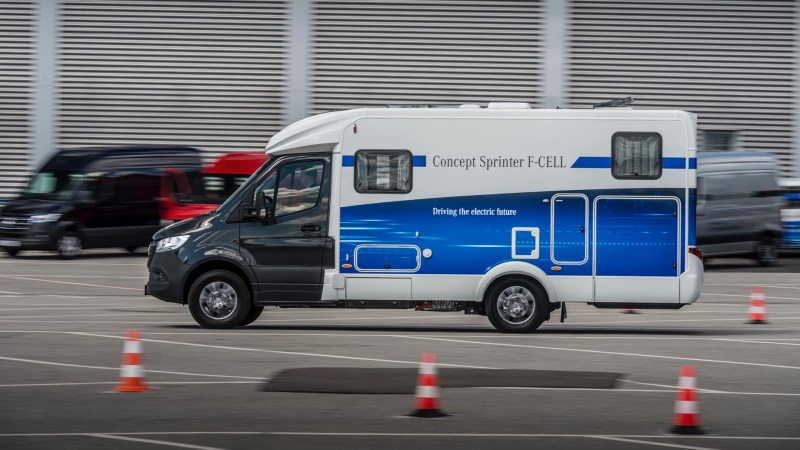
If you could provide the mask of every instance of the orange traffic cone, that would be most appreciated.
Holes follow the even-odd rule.
[[[444,417],[448,415],[439,409],[439,388],[435,354],[431,353],[422,353],[416,390],[416,410],[408,415],[416,417],[427,418]]]
[[[748,310],[749,324],[766,324],[765,292],[763,288],[755,287],[751,289],[750,300],[750,305]]]
[[[670,432],[677,434],[706,434],[700,427],[699,403],[696,392],[696,385],[695,370],[693,366],[682,366],[680,373],[678,391],[674,412],[674,425]]]
[[[145,384],[144,377],[144,371],[142,363],[142,345],[140,339],[138,330],[128,330],[123,352],[123,360],[120,372],[120,384],[116,387],[116,392],[148,392],[152,389]]]

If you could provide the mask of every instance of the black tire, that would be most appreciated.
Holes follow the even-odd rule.
[[[264,308],[263,306],[252,306],[250,311],[242,322],[238,326],[245,326],[249,325],[257,320],[263,312]]]
[[[72,259],[78,256],[82,249],[82,243],[79,234],[75,232],[63,232],[57,236],[55,248],[59,258],[67,260]]]
[[[19,250],[17,249],[13,249],[5,248],[4,250],[7,255],[11,257],[16,257],[19,252]]]
[[[138,246],[127,246],[129,247],[125,247],[125,250],[132,254],[135,253],[138,248]]]
[[[779,258],[779,243],[778,239],[771,237],[765,237],[758,245],[756,249],[756,259],[761,266],[768,267],[776,265]]]
[[[537,283],[521,277],[506,278],[494,283],[487,291],[484,299],[486,312],[491,323],[498,331],[512,333],[523,333],[535,331],[548,317],[549,303],[546,291]]]
[[[251,308],[250,294],[245,284],[239,277],[232,273],[224,270],[214,270],[201,275],[192,285],[189,291],[188,302],[190,312],[195,321],[204,328],[217,329],[229,329],[242,324],[250,312]]]

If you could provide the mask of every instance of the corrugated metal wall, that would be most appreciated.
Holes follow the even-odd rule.
[[[21,1],[3,0],[0,4],[0,199],[11,197],[24,186],[29,176],[28,167],[30,163],[30,124],[32,112],[32,92],[34,80],[34,24],[36,13],[34,1]]]
[[[437,104],[486,103],[490,101],[519,101],[537,104],[541,96],[543,10],[541,1],[392,1],[322,1],[314,2],[312,11],[311,92],[313,113],[356,107],[392,104]]]
[[[796,72],[798,65],[796,54],[796,29],[798,25],[798,3],[794,1],[622,0],[609,1],[591,0],[572,0],[569,5],[569,45],[567,87],[570,107],[585,108],[601,101],[619,97],[633,96],[638,107],[680,108],[697,113],[699,130],[735,130],[738,150],[772,151],[779,156],[786,176],[791,176],[794,162],[793,143],[796,138],[793,127],[795,103],[797,99]]]
[[[61,18],[59,104],[57,140],[60,147],[139,143],[164,143],[189,145],[204,149],[209,158],[230,151],[260,151],[271,136],[283,126],[281,118],[284,103],[288,21],[286,1],[116,0],[62,0]]]

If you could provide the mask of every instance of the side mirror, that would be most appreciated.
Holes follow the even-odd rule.
[[[245,205],[243,208],[243,219],[257,219],[263,221],[270,220],[272,215],[272,198],[265,195],[263,191],[260,191],[256,193],[255,205]]]

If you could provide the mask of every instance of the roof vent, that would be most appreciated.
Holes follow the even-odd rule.
[[[521,102],[492,102],[488,104],[488,109],[529,109],[531,108],[529,103]]]

